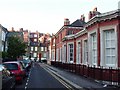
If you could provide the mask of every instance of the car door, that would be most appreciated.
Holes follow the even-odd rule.
[[[6,89],[4,90],[10,90],[11,87],[12,89],[15,85],[15,77],[14,76],[10,76],[10,72],[6,70],[3,69],[2,74],[2,90]]]

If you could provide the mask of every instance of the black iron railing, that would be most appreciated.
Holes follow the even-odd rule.
[[[117,83],[115,84],[120,85],[120,69],[119,68],[117,69],[113,69],[112,67],[106,68],[102,67],[104,66],[97,67],[88,65],[84,65],[78,64],[68,63],[56,62],[52,61],[51,64],[52,65],[59,68],[65,69],[73,73],[83,76],[95,79],[95,80],[108,81],[112,84],[113,83]]]

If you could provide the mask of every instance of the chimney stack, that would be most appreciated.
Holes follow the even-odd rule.
[[[23,32],[23,28],[20,28],[19,31],[22,32]]]
[[[69,25],[70,25],[70,22],[68,18],[65,18],[64,21],[64,26]]]
[[[97,7],[96,7],[92,10],[96,12],[97,11]]]
[[[96,7],[92,10],[94,11],[90,11],[88,16],[89,20],[93,17],[101,13],[97,11],[97,7]]]
[[[11,31],[13,31],[11,32],[15,31],[13,26]]]
[[[90,11],[88,17],[89,15],[88,19],[89,17],[89,21],[92,17],[92,11]]]
[[[82,15],[81,16],[80,20],[85,22],[85,18],[84,14]]]

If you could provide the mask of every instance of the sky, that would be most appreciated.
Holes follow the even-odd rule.
[[[97,10],[102,13],[118,9],[118,3],[120,0],[0,0],[0,24],[9,30],[10,30],[13,26],[15,30],[19,30],[21,28],[25,29],[23,30],[28,30],[32,32],[38,31],[42,33],[48,33],[52,34],[53,33],[57,33],[64,24],[64,19],[67,18],[70,20],[70,23],[74,22],[75,20],[80,19],[81,15],[84,14],[85,16],[85,20],[88,21],[88,13],[94,9],[94,7],[97,7]]]

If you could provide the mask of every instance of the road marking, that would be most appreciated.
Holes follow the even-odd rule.
[[[71,90],[75,90],[73,88],[64,81],[55,75],[45,68],[41,67],[44,69],[49,73],[56,79],[63,85],[68,89]]]
[[[27,89],[26,85],[25,88],[26,89]]]
[[[28,81],[26,84],[27,87],[28,83]]]
[[[27,88],[27,87],[29,80],[31,74],[31,70],[30,68],[29,74],[27,80],[25,87],[26,90]]]

